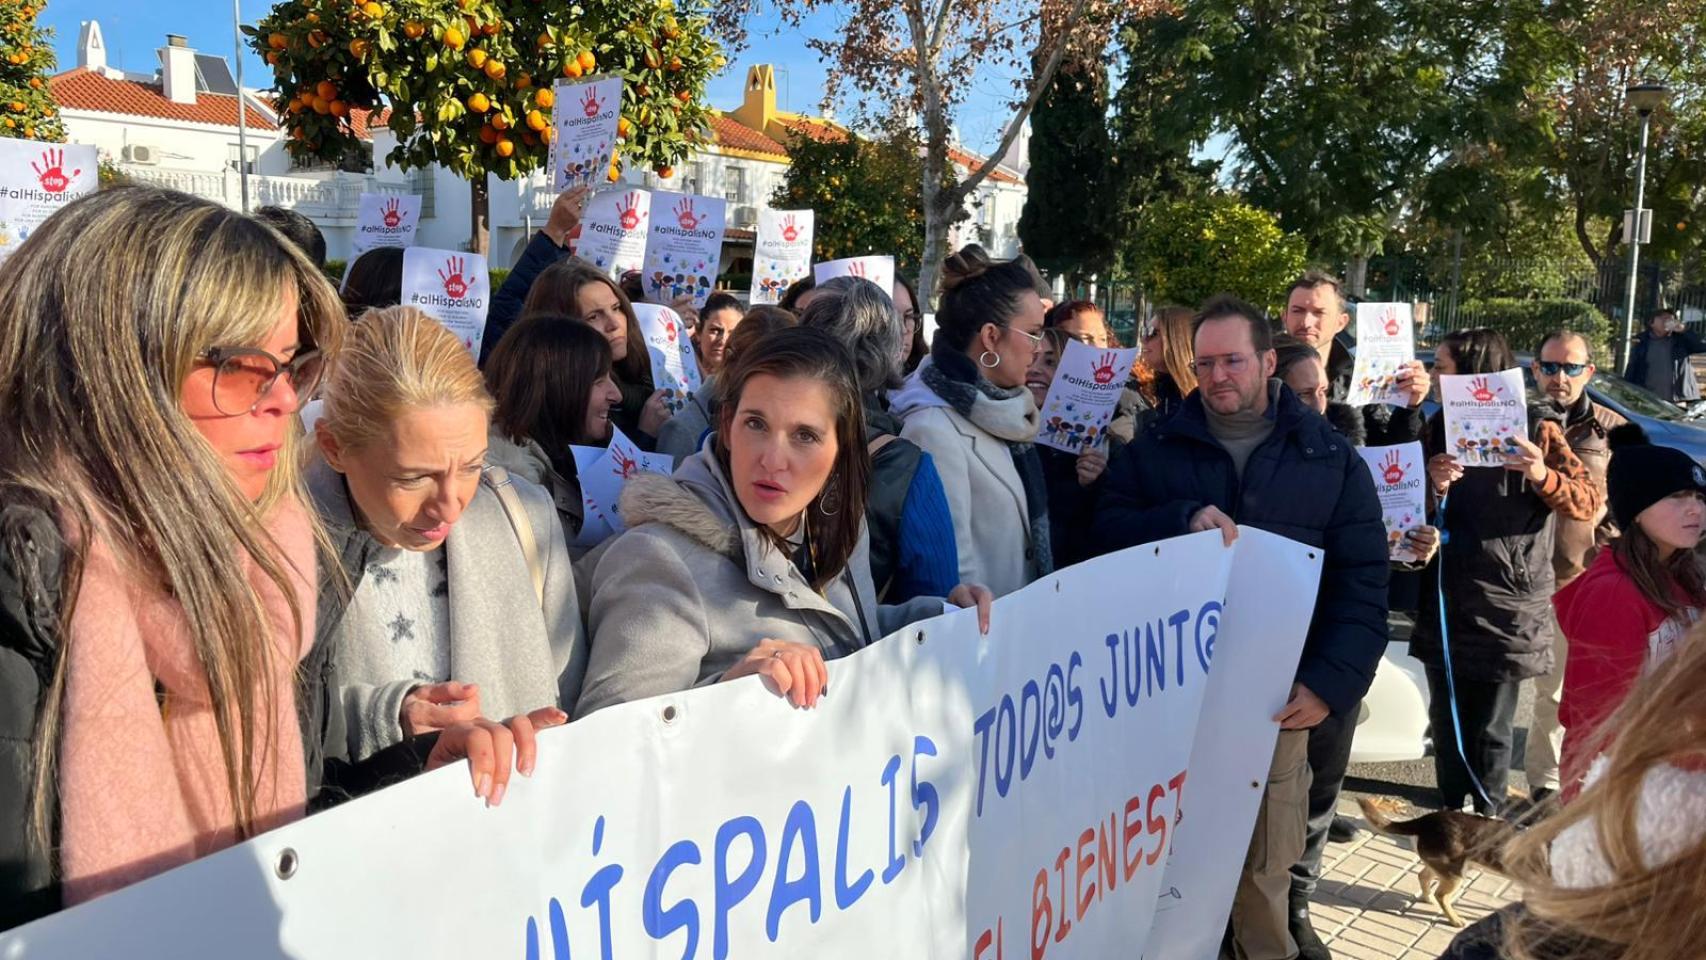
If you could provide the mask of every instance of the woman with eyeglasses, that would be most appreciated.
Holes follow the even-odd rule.
[[[299,818],[333,775],[377,772],[327,763],[315,739],[325,708],[303,660],[314,656],[319,528],[300,495],[296,414],[345,336],[344,312],[335,291],[309,260],[272,229],[205,200],[154,188],[118,187],[69,203],[27,238],[0,278],[0,305],[12,319],[0,349],[0,649],[0,930],[114,890]],[[515,738],[505,727],[464,725],[416,747],[404,774],[476,753],[472,777],[508,777]],[[532,763],[530,729],[522,760]]]
[[[923,315],[913,284],[897,270],[893,288],[893,300],[895,309],[901,320],[902,327],[900,367],[903,375],[910,375],[929,352],[923,330]]]
[[[351,330],[348,345],[327,378],[325,415],[315,434],[320,457],[308,467],[308,486],[349,582],[349,589],[321,593],[321,628],[333,638],[332,685],[341,707],[348,755],[358,760],[418,735],[487,716],[508,716],[542,709],[553,718],[572,711],[586,660],[583,631],[565,537],[550,494],[519,477],[486,469],[492,399],[471,355],[445,327],[416,309],[400,307],[371,312]]]
[[[999,596],[1013,592],[1053,570],[1046,484],[1034,441],[1038,427],[1038,409],[1025,381],[1043,337],[1045,286],[1028,257],[995,262],[978,245],[969,245],[945,261],[937,330],[930,355],[892,398],[891,411],[905,421],[901,434],[931,455],[949,499],[962,582],[984,583]]]

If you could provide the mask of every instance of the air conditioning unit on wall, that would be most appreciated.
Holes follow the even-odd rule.
[[[125,161],[138,164],[155,165],[160,162],[159,148],[148,145],[133,144],[123,147],[122,155]]]
[[[732,208],[731,224],[737,228],[747,229],[756,228],[758,215],[757,207],[753,205],[739,205]]]

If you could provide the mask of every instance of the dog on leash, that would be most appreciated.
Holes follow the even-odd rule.
[[[1419,879],[1423,898],[1437,905],[1448,921],[1456,927],[1466,926],[1452,907],[1452,898],[1462,883],[1466,869],[1472,863],[1502,875],[1506,873],[1502,860],[1503,846],[1516,835],[1516,828],[1506,821],[1458,811],[1444,810],[1406,821],[1392,822],[1369,798],[1360,798],[1359,803],[1371,829],[1383,835],[1415,838],[1415,851],[1423,863]]]

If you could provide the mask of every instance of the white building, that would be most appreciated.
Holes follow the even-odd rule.
[[[152,73],[128,73],[110,65],[98,22],[86,21],[80,31],[76,67],[49,79],[50,89],[61,108],[69,141],[96,145],[102,158],[131,180],[178,189],[239,208],[242,201],[241,168],[247,167],[250,208],[272,204],[301,211],[321,226],[331,259],[348,257],[359,195],[364,192],[414,193],[424,197],[417,244],[448,249],[464,249],[470,234],[469,184],[444,167],[404,172],[387,163],[396,136],[358,110],[350,118],[358,136],[371,144],[371,163],[357,170],[297,161],[287,155],[281,121],[263,92],[246,88],[240,96],[224,58],[195,52],[182,37],[169,34]],[[758,210],[766,205],[785,175],[788,159],[783,143],[789,135],[842,135],[846,130],[829,120],[776,110],[774,73],[768,65],[750,68],[742,105],[729,112],[712,111],[712,144],[661,180],[651,171],[630,170],[626,178],[637,185],[724,198],[729,203],[722,272],[749,273]],[[509,267],[547,217],[555,197],[544,171],[522,181],[489,180],[490,264]],[[1017,172],[1002,166],[979,189],[960,230],[962,242],[977,239],[1000,257],[1017,252],[1016,223],[1024,202],[1024,185]],[[959,151],[953,157],[961,169],[982,159]],[[239,145],[238,111],[242,111],[246,149]]]

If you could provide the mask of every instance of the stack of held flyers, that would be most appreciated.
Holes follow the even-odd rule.
[[[673,472],[673,459],[668,455],[643,452],[618,429],[612,426],[612,438],[607,448],[571,446],[582,493],[583,507],[583,524],[573,546],[588,550],[626,529],[616,508],[623,488],[632,477],[641,472],[650,472],[668,476]]]

